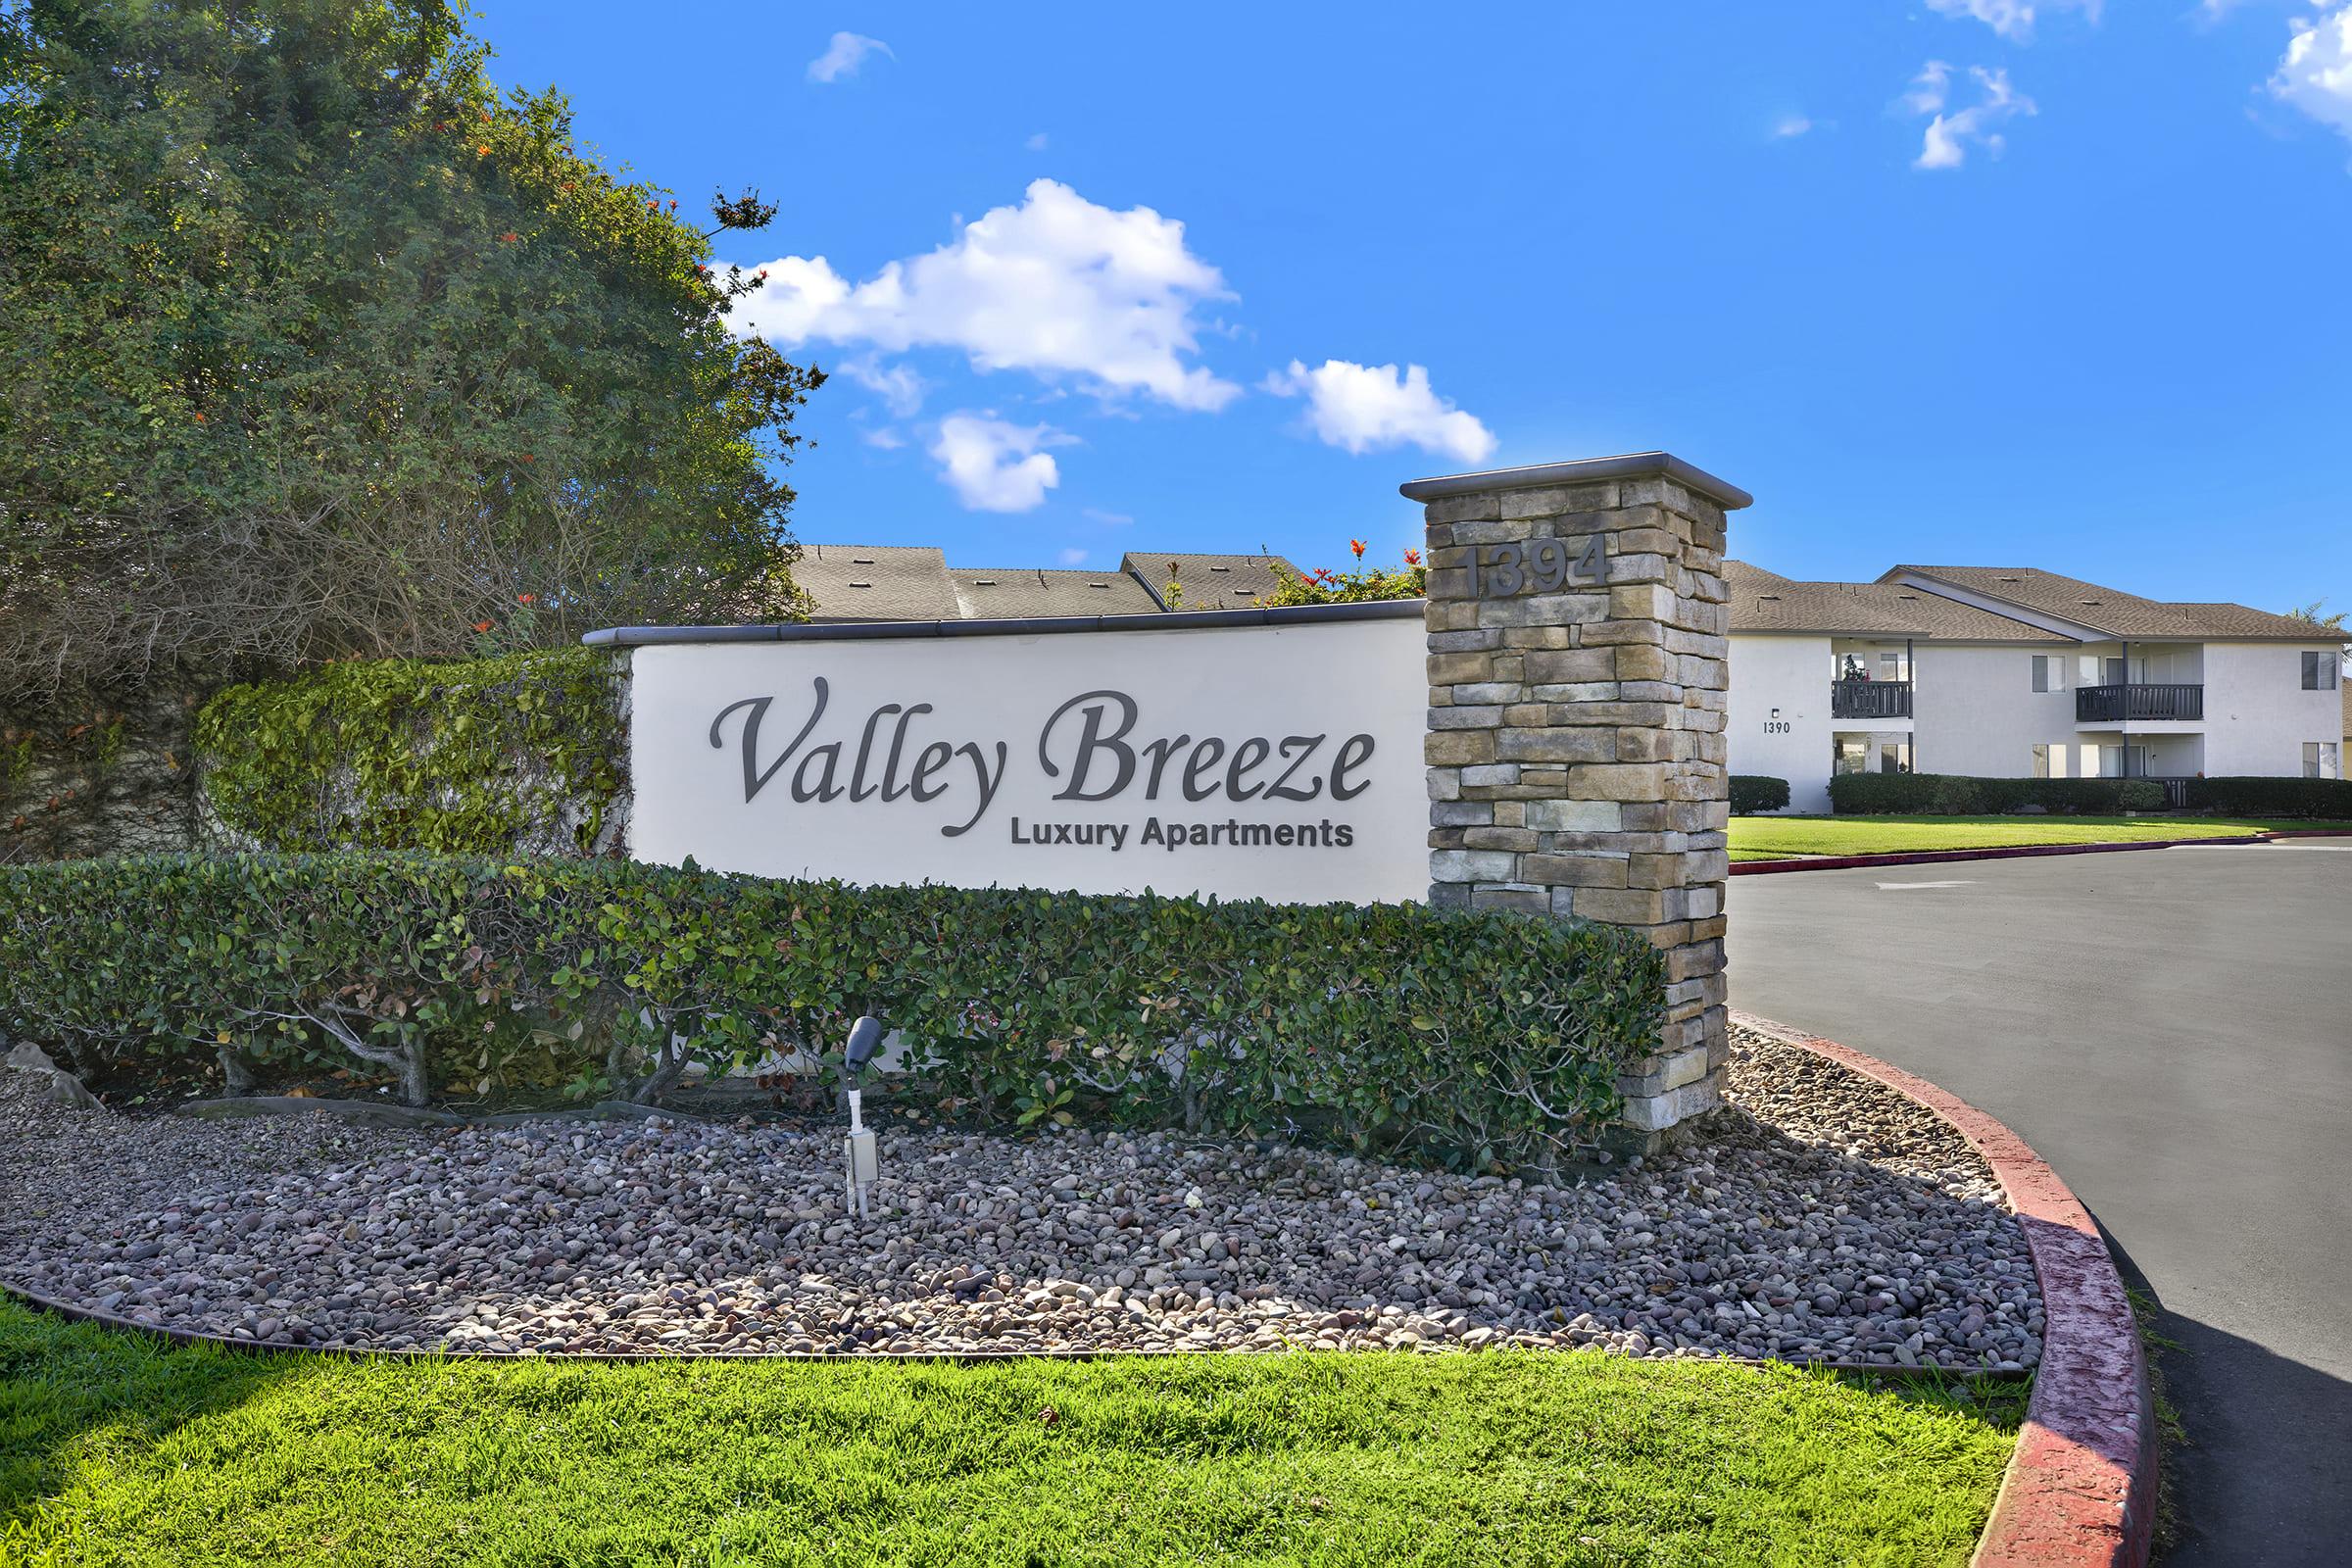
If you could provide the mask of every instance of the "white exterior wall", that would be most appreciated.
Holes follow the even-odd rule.
[[[2300,775],[2304,743],[2337,739],[2343,723],[2342,698],[2339,690],[2308,691],[2301,688],[2301,654],[2324,650],[2335,658],[2335,646],[2320,642],[2306,648],[2285,644],[2211,643],[2205,645],[2205,772],[2212,776]]]
[[[1785,777],[1791,786],[1791,811],[1827,812],[1834,734],[1912,730],[1916,771],[1984,777],[2031,777],[2036,743],[2065,748],[2064,777],[2095,774],[2095,750],[2086,763],[2084,748],[2125,742],[2153,748],[2152,771],[2219,776],[2294,776],[2301,772],[2303,744],[2338,738],[2345,713],[2340,692],[2301,689],[2301,647],[2276,643],[2132,644],[2133,674],[2157,683],[2203,681],[2206,716],[2202,722],[2135,722],[2128,726],[2078,724],[2075,692],[2084,683],[2082,661],[2090,657],[2102,680],[2107,657],[2121,653],[2120,644],[1988,644],[1916,643],[1913,721],[1831,720],[1832,639],[1825,635],[1752,634],[1733,636],[1728,738],[1732,772]],[[2038,693],[2032,688],[2034,656],[2055,657],[2064,669],[2065,689]]]
[[[1916,771],[1983,777],[2027,777],[2034,772],[2033,747],[2037,743],[2076,744],[2074,649],[2070,646],[1930,644],[1917,648],[1918,676],[1914,696],[1914,766]],[[2060,658],[2067,666],[2067,690],[2044,693],[2033,690],[2033,659],[2038,654]]]
[[[1831,689],[1833,672],[1831,638],[1826,635],[1732,635],[1726,719],[1730,773],[1780,777],[1790,783],[1790,811],[1817,814],[1830,811],[1828,788],[1832,760]]]

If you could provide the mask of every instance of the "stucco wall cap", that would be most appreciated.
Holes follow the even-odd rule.
[[[1750,494],[1666,452],[1645,453],[1563,462],[1418,479],[1398,487],[1405,498],[1423,502],[1476,492],[1525,488],[1606,479],[1661,475],[1702,495],[1728,511],[1745,508],[1754,500]]]
[[[704,626],[611,627],[586,632],[579,640],[586,646],[627,648],[680,644],[859,641],[998,636],[1034,636],[1103,632],[1151,632],[1220,629],[1254,626],[1305,626],[1366,620],[1423,618],[1426,601],[1415,599],[1110,615],[959,619],[951,621],[857,621]]]

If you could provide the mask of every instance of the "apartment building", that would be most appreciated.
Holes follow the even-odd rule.
[[[2349,713],[2336,640],[2309,623],[2236,605],[2163,603],[2033,568],[1895,566],[1873,582],[1799,582],[1737,562],[1727,563],[1732,656],[1728,749],[1732,771],[1787,778],[1793,811],[1828,811],[1828,781],[1838,772],[1910,770],[1985,776],[2145,777],[2177,783],[2201,774],[2342,776]],[[1251,607],[1297,567],[1279,556],[1129,551],[1114,569],[950,566],[937,547],[807,546],[794,575],[814,600],[813,621],[915,621],[1126,615]]]
[[[1732,660],[1728,750],[1732,771],[1787,778],[1793,811],[1827,811],[1831,777],[1853,771],[1921,771],[1995,777],[2140,777],[2177,782],[2200,775],[2344,776],[2341,641],[2306,622],[2233,604],[2159,602],[2034,568],[1896,565],[1872,582],[1799,582],[1736,562],[1727,564]]]

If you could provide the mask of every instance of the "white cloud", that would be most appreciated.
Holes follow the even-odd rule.
[[[1183,224],[1143,206],[1118,212],[1091,203],[1063,184],[1043,177],[1029,184],[1020,206],[998,207],[963,227],[954,241],[919,257],[890,263],[869,279],[852,286],[822,258],[786,257],[766,264],[767,281],[733,312],[740,328],[794,345],[813,338],[899,353],[922,344],[960,350],[979,370],[1021,369],[1047,378],[1073,373],[1103,396],[1138,392],[1179,408],[1214,411],[1242,389],[1191,361],[1198,353],[1197,306],[1233,297],[1218,270],[1187,250]]]
[[[892,414],[903,418],[910,416],[919,410],[928,385],[912,368],[904,365],[882,365],[874,355],[864,355],[843,361],[838,367],[840,372],[881,396]]]
[[[1997,158],[2005,148],[2005,136],[1994,127],[2011,118],[2037,114],[2034,102],[2014,90],[2004,69],[1970,68],[1969,76],[1979,89],[1978,102],[1948,115],[1950,68],[1941,62],[1930,62],[1913,83],[1903,102],[1915,113],[1934,117],[1924,132],[1922,151],[1912,167],[1932,171],[1961,168],[1972,142]]]
[[[1049,141],[1047,133],[1041,131],[1032,135],[1026,139],[1024,145],[1027,150],[1033,152],[1042,152],[1048,149]]]
[[[1777,139],[1789,139],[1803,136],[1814,128],[1814,122],[1808,118],[1800,114],[1791,114],[1783,117],[1776,122],[1770,133]]]
[[[1401,375],[1395,364],[1375,368],[1332,359],[1312,370],[1294,359],[1286,370],[1268,375],[1262,386],[1280,396],[1306,396],[1308,424],[1323,441],[1357,455],[1372,450],[1410,444],[1468,463],[1481,462],[1494,450],[1495,438],[1477,418],[1434,393],[1425,368],[1411,364]]]
[[[2041,0],[1929,0],[1930,8],[1948,17],[1970,17],[1988,25],[2001,37],[2018,42],[2031,41]],[[2046,0],[2051,10],[2082,10],[2089,21],[2096,23],[2101,15],[2102,0]]]
[[[2268,87],[2275,97],[2352,139],[2352,0],[2312,20],[2293,23],[2294,36]]]
[[[860,438],[864,444],[885,451],[899,450],[906,445],[905,437],[894,428],[883,426],[862,431]]]
[[[1930,60],[1913,80],[1902,101],[1913,113],[1931,115],[1939,112],[1947,103],[1951,67],[1943,61]]]
[[[895,55],[886,43],[878,39],[847,31],[837,31],[832,35],[827,51],[808,65],[807,78],[813,82],[830,83],[858,73],[868,56],[877,53],[895,60]]]
[[[929,454],[941,464],[943,480],[954,489],[966,510],[1011,513],[1034,510],[1059,481],[1057,463],[1043,447],[1069,444],[1075,439],[1047,425],[1020,426],[981,414],[958,412],[943,419]]]
[[[1135,519],[1132,514],[1120,514],[1093,508],[1087,508],[1082,510],[1082,514],[1089,519],[1104,526],[1122,526],[1132,524]]]
[[[1075,567],[1083,565],[1091,553],[1081,548],[1068,548],[1059,552],[1058,561],[1063,567]]]

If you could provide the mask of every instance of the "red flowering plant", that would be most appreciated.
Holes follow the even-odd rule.
[[[1303,574],[1294,574],[1277,562],[1272,568],[1279,582],[1275,591],[1258,597],[1259,606],[1272,607],[1409,599],[1426,596],[1426,575],[1419,550],[1405,549],[1400,566],[1368,565],[1363,563],[1369,547],[1363,539],[1349,539],[1349,550],[1357,564],[1340,571],[1321,566]]]

